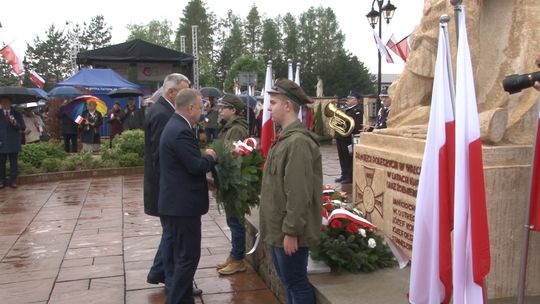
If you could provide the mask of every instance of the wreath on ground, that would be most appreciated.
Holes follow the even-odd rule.
[[[345,192],[337,192],[328,185],[323,190],[323,213],[321,235],[321,240],[318,246],[311,249],[311,257],[315,260],[321,260],[328,264],[332,268],[344,269],[353,273],[364,272],[370,272],[382,268],[396,266],[396,261],[391,251],[382,237],[376,234],[376,227],[364,218],[361,212],[347,203],[347,197]]]

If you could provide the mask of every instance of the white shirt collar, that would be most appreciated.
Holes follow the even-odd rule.
[[[191,129],[192,128],[193,128],[191,124],[188,119],[184,116],[178,113],[177,114],[181,117],[187,122]]]

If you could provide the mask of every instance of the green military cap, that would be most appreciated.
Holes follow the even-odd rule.
[[[235,108],[237,112],[238,113],[243,112],[241,111],[246,110],[246,105],[238,96],[230,94],[225,94],[219,101],[218,105],[222,105],[220,106]]]
[[[270,94],[282,94],[294,102],[299,105],[310,104],[314,102],[305,94],[303,89],[294,82],[284,78],[280,78],[282,79],[278,79],[272,89],[267,91]]]

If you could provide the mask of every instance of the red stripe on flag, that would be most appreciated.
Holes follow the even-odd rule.
[[[271,146],[273,137],[274,137],[274,130],[273,121],[270,119],[264,123],[262,127],[261,138],[261,150],[262,154],[266,157]]]
[[[533,170],[531,187],[530,208],[530,220],[529,224],[532,226],[534,231],[540,232],[540,119],[538,125],[538,131],[536,140],[535,153],[533,165]]]
[[[469,144],[469,163],[470,185],[470,207],[472,248],[473,268],[473,276],[475,283],[483,287],[483,280],[490,270],[490,249],[486,203],[485,190],[483,171],[482,146],[480,139],[477,139]]]
[[[454,185],[455,157],[455,121],[445,123],[446,139],[446,144],[440,149],[439,156],[439,275],[441,282],[444,286],[445,290],[445,294],[443,302],[445,304],[449,303],[452,295],[452,273],[451,232],[453,229],[453,219]]]
[[[0,48],[0,53],[6,60],[11,66],[14,72],[18,75],[22,74],[24,72],[22,68],[23,66],[21,60],[20,60],[11,46],[8,45],[1,49]]]

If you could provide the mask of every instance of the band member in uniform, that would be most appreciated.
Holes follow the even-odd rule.
[[[349,116],[355,120],[355,127],[353,133],[347,137],[342,136],[336,132],[335,137],[337,145],[339,159],[341,170],[341,176],[334,181],[343,184],[352,183],[353,159],[352,155],[349,151],[349,146],[352,145],[352,139],[354,134],[359,134],[363,127],[363,108],[361,102],[362,96],[358,93],[352,90],[347,97],[347,107],[344,112]]]
[[[381,99],[381,108],[380,108],[377,116],[377,120],[375,128],[378,129],[383,129],[387,128],[387,118],[390,111],[391,100],[390,96],[389,96],[386,88],[384,88],[383,90],[382,88],[380,95],[379,95]]]

